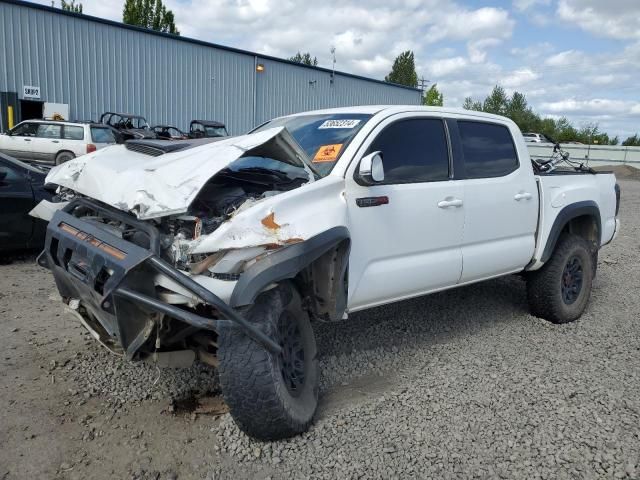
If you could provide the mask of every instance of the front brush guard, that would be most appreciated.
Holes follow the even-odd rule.
[[[75,200],[54,215],[47,228],[45,248],[38,258],[38,263],[53,272],[59,291],[63,297],[80,299],[82,305],[104,328],[109,335],[118,338],[130,360],[149,337],[153,329],[154,321],[148,316],[148,311],[169,316],[199,329],[218,331],[222,326],[230,323],[240,329],[248,336],[274,354],[279,354],[281,350],[279,344],[256,325],[251,323],[216,295],[159,257],[159,234],[152,225],[140,221],[123,212],[117,211],[96,202],[82,198]],[[153,274],[160,274],[169,278],[219,312],[223,319],[211,319],[159,300],[155,295],[155,286],[152,279]],[[83,207],[121,221],[146,233],[149,238],[150,249],[144,248],[118,237],[97,224],[78,218],[73,214],[78,207]]]

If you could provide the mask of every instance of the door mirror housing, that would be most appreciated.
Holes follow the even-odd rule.
[[[381,151],[377,151],[369,154],[362,158],[358,166],[357,179],[358,183],[365,185],[372,185],[384,181],[384,170]]]

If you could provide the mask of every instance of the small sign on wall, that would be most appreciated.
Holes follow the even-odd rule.
[[[37,86],[29,86],[25,85],[24,87],[23,85],[23,98],[26,99],[40,99],[40,88]]]

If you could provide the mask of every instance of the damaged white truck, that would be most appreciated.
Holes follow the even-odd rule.
[[[585,311],[596,269],[598,250],[613,239],[618,229],[619,189],[612,174],[531,161],[521,133],[513,122],[501,117],[455,109],[403,106],[384,107],[366,106],[303,113],[271,120],[251,133],[207,143],[140,140],[110,147],[62,164],[51,171],[46,181],[59,185],[60,204],[39,204],[33,214],[49,219],[46,246],[38,262],[52,271],[62,298],[102,344],[132,360],[170,356],[200,360],[218,367],[223,395],[237,424],[248,434],[261,439],[278,439],[305,431],[311,423],[318,402],[318,357],[312,323],[346,319],[350,312],[521,271],[526,281],[531,313],[557,323],[575,320]]]

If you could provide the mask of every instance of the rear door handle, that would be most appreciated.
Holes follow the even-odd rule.
[[[520,192],[515,195],[514,198],[516,201],[527,200],[531,199],[532,198],[532,194],[528,192]]]
[[[52,143],[59,143],[59,141],[57,140],[52,140]]]
[[[31,140],[32,139],[26,138],[25,137],[24,141],[30,142]]]
[[[439,202],[438,205],[439,208],[460,207],[463,205],[463,201],[461,199],[453,198],[451,199],[446,199]]]

